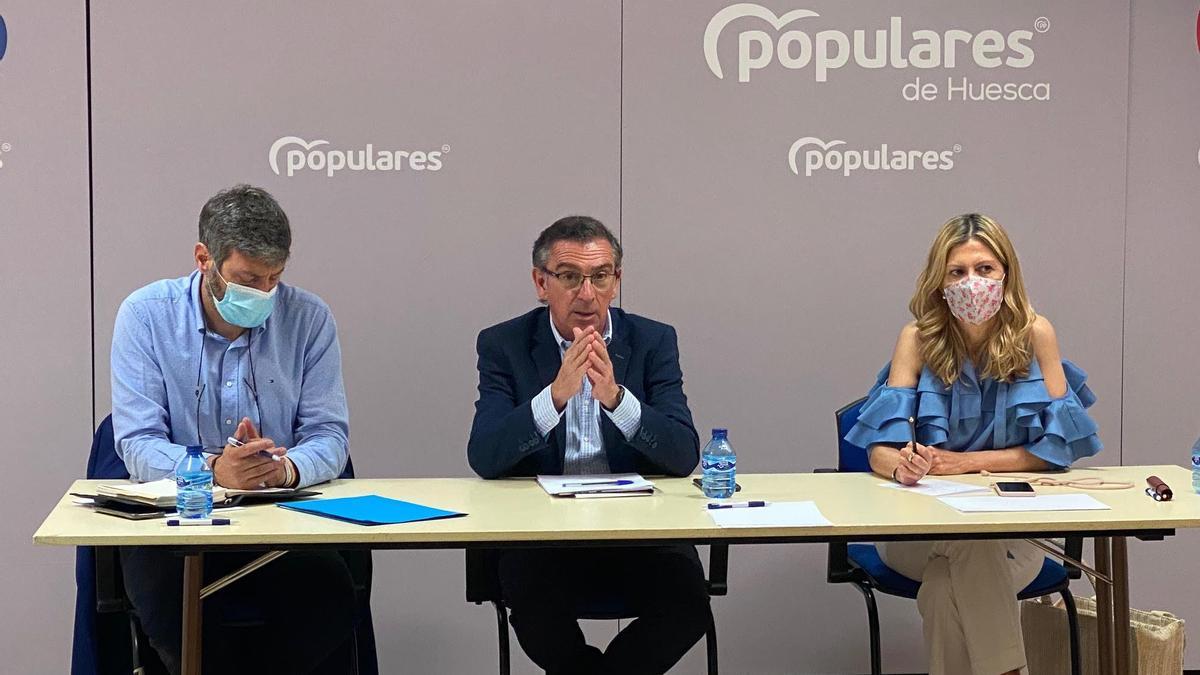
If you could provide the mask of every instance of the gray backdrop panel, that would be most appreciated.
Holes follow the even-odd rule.
[[[62,673],[68,670],[74,597],[73,550],[33,547],[31,533],[72,480],[84,473],[91,434],[91,385],[90,272],[84,12],[82,3],[45,3],[23,0],[0,6],[10,39],[0,66],[0,285],[7,317],[0,338],[0,426],[8,432],[7,447],[0,454],[0,474],[6,478],[0,493],[0,593],[6,613],[0,638],[6,673]]]
[[[464,456],[476,385],[474,342],[479,329],[525,311],[537,302],[529,278],[529,249],[538,231],[560,216],[578,210],[617,223],[619,119],[619,13],[617,5],[525,1],[481,4],[375,3],[353,9],[322,2],[281,5],[106,5],[95,8],[96,117],[97,415],[105,414],[109,399],[107,357],[114,312],[126,293],[149,280],[188,273],[200,207],[210,194],[238,180],[259,184],[274,192],[291,216],[296,241],[286,280],[319,293],[332,307],[339,326],[352,422],[351,449],[360,476],[470,475]],[[495,633],[493,613],[462,600],[462,552],[377,553],[375,613],[384,672],[484,672],[494,667]],[[329,143],[314,150],[394,149],[442,152],[440,170],[322,172],[305,169],[286,175],[288,145],[278,152],[280,176],[269,165],[269,148],[285,136]],[[599,624],[596,630],[611,636],[612,625]]]
[[[666,319],[678,327],[687,385],[699,427],[728,426],[742,471],[799,471],[837,464],[831,412],[866,392],[882,364],[889,359],[928,247],[941,223],[954,214],[975,209],[998,217],[1015,239],[1035,306],[1057,326],[1063,353],[1087,369],[1100,400],[1093,410],[1109,450],[1095,461],[1120,462],[1120,356],[1121,279],[1118,273],[1122,259],[1125,118],[1118,102],[1126,91],[1127,3],[1057,2],[1045,34],[1032,29],[1047,7],[1031,3],[964,7],[952,2],[905,4],[904,29],[1031,30],[1035,62],[1023,71],[959,63],[956,69],[865,69],[847,65],[818,83],[813,66],[792,71],[774,62],[737,81],[739,35],[756,29],[784,41],[764,20],[744,17],[728,24],[716,43],[725,79],[716,78],[701,52],[706,25],[728,2],[625,2],[624,77],[624,242],[627,248],[625,308]],[[716,603],[725,661],[746,673],[867,670],[865,610],[856,591],[824,582],[824,550],[819,547],[737,549],[731,567],[731,596]],[[789,147],[803,137],[846,141],[845,148],[951,149],[951,170],[833,172],[793,173],[788,164]],[[894,3],[809,2],[802,5],[770,3],[779,13],[800,5],[819,14],[786,27],[808,32],[888,27]],[[896,671],[923,669],[919,618],[912,602],[888,599],[882,603],[886,665]],[[947,77],[982,82],[1048,82],[1051,101],[975,102],[945,101]],[[937,101],[906,102],[901,87],[919,78],[940,84]],[[822,611],[822,622],[802,619]]]
[[[1127,464],[1187,464],[1189,449],[1200,433],[1196,410],[1200,409],[1200,361],[1196,356],[1196,337],[1200,332],[1200,319],[1193,299],[1200,285],[1192,270],[1200,235],[1200,132],[1200,50],[1197,43],[1198,3],[1179,1],[1133,4],[1130,72],[1128,191],[1124,338],[1125,342],[1124,443]],[[1165,609],[1192,620],[1200,606],[1200,590],[1187,582],[1190,562],[1200,557],[1200,543],[1194,533],[1187,532],[1161,543],[1131,546],[1134,603],[1148,608]],[[1189,645],[1187,660],[1193,668],[1198,658],[1196,647]],[[1190,492],[1189,485],[1173,486],[1176,492]]]
[[[475,387],[473,340],[478,329],[532,307],[527,248],[538,229],[566,212],[590,213],[621,229],[627,252],[624,305],[678,326],[689,393],[699,428],[729,425],[744,471],[804,471],[834,462],[830,411],[864,392],[890,352],[926,248],[937,226],[952,214],[975,208],[995,215],[1015,238],[1036,307],[1055,321],[1064,353],[1089,371],[1106,448],[1098,463],[1182,462],[1195,434],[1193,327],[1185,311],[1189,245],[1194,245],[1200,88],[1193,2],[907,3],[901,11],[889,3],[770,2],[714,31],[712,57],[725,76],[718,79],[705,55],[705,28],[731,2],[523,2],[292,4],[285,8],[234,4],[93,8],[95,418],[108,413],[108,349],[115,306],[137,285],[189,271],[196,216],[205,197],[238,180],[272,189],[293,217],[297,243],[287,279],[321,294],[334,307],[343,343],[356,464],[363,475],[468,475],[463,453]],[[0,636],[0,646],[20,672],[63,672],[70,617],[70,553],[21,544],[54,495],[80,471],[91,428],[85,48],[82,10],[25,1],[4,7],[11,45],[0,67],[0,162],[1,285],[16,311],[3,342],[4,416],[9,429],[36,429],[45,452],[6,453],[0,468],[24,479],[0,498],[11,525],[4,527],[7,598],[30,610]],[[823,584],[823,548],[743,547],[733,552],[732,595],[716,602],[726,670],[759,673],[866,670],[865,619],[857,594]],[[491,612],[461,602],[461,553],[379,554],[376,613],[384,669],[420,672],[490,672],[495,652]],[[967,43],[933,69],[839,65],[835,46],[818,73],[820,32],[888,29],[899,15],[905,56],[915,30],[1016,35],[996,50],[1023,66],[981,67]],[[1174,581],[1197,547],[1186,534],[1171,543],[1134,545],[1134,605],[1191,615],[1200,599]],[[912,602],[882,601],[888,669],[923,668],[918,620]],[[439,153],[439,167],[332,171],[288,162],[322,160],[371,148]],[[884,143],[891,150],[931,150],[941,168],[841,171],[826,164],[859,153],[869,158]],[[962,101],[963,77],[976,95],[989,82],[1049,95],[1049,101]],[[748,43],[747,82],[739,82],[739,40]],[[918,77],[932,100],[905,101]],[[807,8],[779,30],[764,20]],[[677,670],[699,672],[699,648]],[[601,640],[615,628],[602,623],[591,630]]]

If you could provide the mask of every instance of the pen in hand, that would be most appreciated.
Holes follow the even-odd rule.
[[[892,480],[905,485],[916,485],[929,471],[929,465],[919,451],[919,444],[917,438],[916,421],[915,416],[908,416],[907,423],[909,428],[910,440],[907,454],[902,447],[899,452],[899,461],[892,473]],[[904,469],[905,474],[903,478],[896,475],[900,469]],[[915,461],[920,454],[922,462]],[[924,470],[920,467],[924,463]],[[911,484],[905,481],[912,480]]]
[[[266,451],[261,451],[257,454],[264,458],[268,458],[275,462],[282,461],[282,456],[272,454]],[[241,447],[246,444],[243,442],[231,436],[226,439],[227,446],[236,447]]]

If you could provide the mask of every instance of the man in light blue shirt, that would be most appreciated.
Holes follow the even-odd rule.
[[[306,486],[336,478],[344,468],[348,454],[348,414],[342,378],[340,351],[334,321],[327,305],[315,294],[280,282],[282,262],[273,265],[250,257],[235,248],[228,252],[221,275],[204,243],[197,243],[197,270],[186,277],[155,282],[134,292],[121,305],[117,317],[111,353],[114,433],[116,448],[134,479],[146,481],[170,476],[189,445],[223,453],[210,457],[217,484],[231,488]],[[248,329],[228,322],[218,310],[214,290],[239,282],[247,288],[272,292],[270,313],[260,325]],[[227,447],[228,436],[249,442],[241,448]],[[258,454],[261,450],[282,456],[283,461],[272,461]]]
[[[217,484],[230,488],[306,486],[339,477],[348,459],[348,416],[335,323],[327,305],[316,295],[279,282],[291,249],[291,229],[286,215],[272,196],[261,189],[240,185],[217,194],[202,209],[194,252],[196,268],[188,277],[154,282],[134,292],[123,302],[117,314],[111,356],[114,447],[135,480],[154,480],[169,476],[189,445],[204,448]],[[220,635],[204,640],[206,660],[214,673],[253,667],[254,672],[343,672],[350,651],[346,647],[354,612],[354,591],[346,564],[337,551],[292,553],[230,588],[231,602],[253,605],[251,612],[264,617],[268,636],[258,651],[221,649],[232,642]],[[171,672],[179,671],[182,567],[179,557],[148,547],[121,550],[122,566],[127,592],[153,647]],[[211,554],[205,557],[205,576],[217,577],[241,566],[252,554]],[[212,603],[208,602],[204,624],[207,633],[220,631],[221,616],[209,616]],[[238,448],[226,442],[230,436],[245,443]]]

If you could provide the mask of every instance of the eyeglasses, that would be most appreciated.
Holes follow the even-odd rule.
[[[609,270],[601,270],[589,275],[585,275],[579,272],[571,270],[556,272],[541,268],[544,273],[556,278],[561,285],[567,290],[575,290],[581,287],[585,279],[590,281],[595,290],[603,292],[611,290],[620,273]]]
[[[1032,485],[1051,487],[1064,487],[1087,490],[1088,489],[1113,490],[1128,489],[1134,487],[1133,482],[1107,480],[1097,477],[1082,477],[1071,479],[1057,479],[1046,476],[1024,475],[993,473],[983,470],[980,475],[1006,480],[1026,481]]]

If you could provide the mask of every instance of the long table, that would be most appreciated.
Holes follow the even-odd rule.
[[[100,514],[75,503],[69,492],[93,493],[96,485],[114,481],[76,481],[33,535],[36,544],[68,546],[163,546],[179,551],[184,559],[183,673],[200,675],[202,597],[226,585],[228,578],[202,590],[202,561],[204,552],[261,550],[269,553],[258,561],[263,564],[284,551],[308,548],[437,549],[548,546],[656,545],[665,543],[730,544],[811,543],[899,540],[1056,538],[1074,535],[1096,540],[1096,571],[1113,579],[1111,584],[1097,584],[1101,672],[1130,673],[1127,537],[1154,541],[1174,534],[1176,529],[1200,527],[1200,496],[1190,493],[1190,472],[1179,466],[1080,467],[1054,476],[1063,479],[1089,477],[1134,482],[1135,489],[1090,492],[1111,510],[963,514],[932,498],[879,487],[880,478],[869,474],[739,474],[740,498],[779,501],[813,500],[833,526],[736,529],[716,527],[704,507],[707,501],[688,479],[654,479],[659,491],[651,497],[573,500],[548,497],[532,479],[483,480],[472,478],[363,479],[336,481],[316,487],[327,497],[375,494],[468,513],[468,517],[397,525],[366,527],[263,505],[233,511],[231,526],[204,528],[171,528],[160,520],[130,521]],[[1143,492],[1146,476],[1156,474],[1176,490],[1173,502],[1156,502]],[[986,487],[992,478],[963,476],[953,479]],[[1038,488],[1041,493],[1078,493],[1078,489]]]

